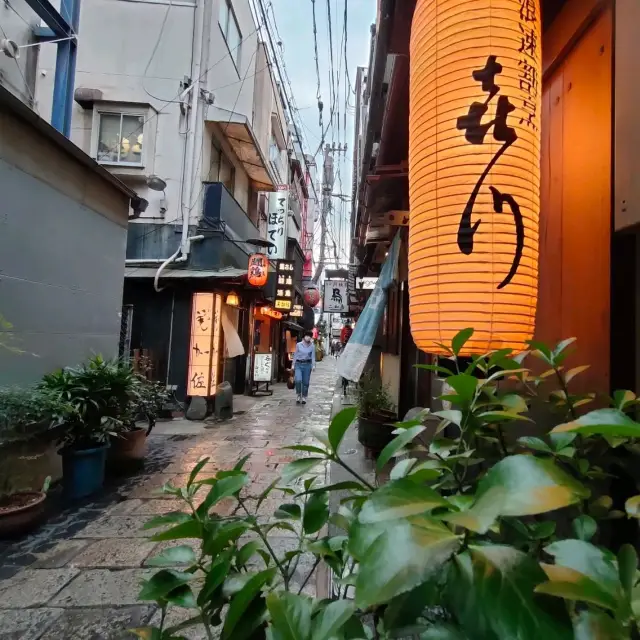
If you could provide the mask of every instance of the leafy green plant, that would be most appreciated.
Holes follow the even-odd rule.
[[[98,355],[79,367],[63,369],[44,376],[40,388],[65,402],[70,409],[64,415],[65,428],[61,441],[64,446],[76,449],[88,449],[107,442],[109,438],[125,428],[131,421],[133,403],[137,380],[135,375],[129,366],[117,360],[109,361]]]
[[[394,405],[387,390],[378,377],[375,377],[371,372],[367,372],[362,377],[356,387],[356,394],[358,410],[358,415],[365,417],[372,417],[378,415],[382,412],[386,412],[393,411]]]
[[[36,388],[16,388],[0,388],[0,442],[7,442],[27,440],[35,436],[39,435],[60,424],[71,407],[57,395],[47,390]]]
[[[166,386],[162,383],[149,380],[142,376],[137,375],[133,393],[132,408],[134,419],[130,424],[131,427],[135,427],[135,419],[143,419],[147,421],[148,427],[147,433],[151,432],[161,411],[170,398],[170,394],[167,390]]]
[[[345,409],[333,418],[328,431],[317,434],[318,444],[286,447],[303,456],[286,465],[278,482],[252,496],[243,458],[233,469],[202,480],[206,459],[196,465],[185,488],[164,487],[164,492],[184,501],[184,509],[150,520],[157,541],[198,540],[195,549],[190,543],[168,548],[150,562],[161,569],[143,584],[140,599],[158,603],[161,613],[159,626],[135,630],[140,638],[175,640],[191,625],[202,625],[210,639],[219,626],[222,639],[314,640],[417,637],[427,640],[500,640],[613,639],[638,637],[640,614],[640,576],[636,551],[627,543],[615,553],[601,545],[602,524],[615,517],[612,498],[604,493],[608,476],[602,457],[613,447],[633,446],[640,427],[629,414],[638,401],[631,392],[616,392],[609,407],[579,414],[593,397],[571,393],[571,382],[581,370],[564,368],[571,341],[563,341],[554,350],[533,342],[526,355],[505,350],[476,357],[463,367],[458,356],[473,330],[464,330],[448,348],[457,373],[446,372],[451,408],[429,417],[440,421],[434,438],[425,440],[424,417],[395,425],[395,438],[382,452],[377,463],[380,470],[398,457],[387,484],[378,486],[357,474],[338,454],[340,443],[356,416],[356,408]],[[560,425],[538,426],[538,435],[517,438],[522,424],[532,426],[528,408],[532,398],[543,398],[560,417]],[[325,600],[304,594],[320,562],[333,572],[333,590]],[[353,479],[323,487],[313,470],[328,462],[342,466]],[[283,553],[273,547],[272,535],[284,531],[293,536],[294,545]],[[278,493],[285,496],[270,518],[263,517],[259,507]],[[167,623],[173,608],[192,609],[192,616],[176,624]],[[640,496],[629,496],[627,516],[640,518]],[[544,372],[536,375],[524,364],[532,359],[544,363]],[[339,490],[340,508],[330,514],[329,495]],[[302,577],[297,570],[302,563],[309,571]]]

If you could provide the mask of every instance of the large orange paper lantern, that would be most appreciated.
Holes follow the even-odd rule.
[[[267,256],[260,253],[250,255],[248,263],[248,273],[247,277],[250,285],[256,287],[262,287],[266,285],[268,278],[268,272],[269,262]]]
[[[428,353],[443,354],[437,342],[447,345],[461,328],[472,327],[476,330],[461,355],[469,355],[506,347],[520,349],[533,336],[537,298],[540,161],[541,24],[539,0],[418,0],[412,26],[410,70],[410,195],[409,272],[411,332],[418,347]]]

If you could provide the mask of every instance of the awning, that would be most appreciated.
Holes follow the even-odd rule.
[[[161,274],[160,279],[187,279],[191,278],[196,279],[226,279],[240,278],[247,275],[247,270],[231,267],[218,270],[173,269],[165,269]],[[156,267],[147,267],[127,266],[125,269],[125,278],[155,278],[159,265]]]
[[[276,191],[277,183],[269,163],[263,154],[262,150],[249,121],[244,115],[217,107],[213,107],[208,110],[207,122],[215,122],[220,128],[222,133],[243,165],[250,178],[254,183],[255,188],[260,191]]]
[[[281,321],[284,326],[294,330],[300,332],[304,331],[304,328],[300,325],[292,321],[286,320],[288,321]]]

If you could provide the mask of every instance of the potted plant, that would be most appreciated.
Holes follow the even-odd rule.
[[[122,430],[129,415],[135,380],[134,374],[130,367],[118,361],[108,361],[97,355],[80,367],[60,370],[44,377],[40,387],[56,394],[70,406],[65,416],[65,430],[60,441],[62,446],[59,452],[63,461],[63,482],[65,495],[71,499],[78,499],[91,494],[103,487],[106,457],[111,437],[117,435]]]
[[[123,421],[123,428],[111,442],[110,458],[119,463],[141,462],[145,457],[147,449],[146,441],[154,426],[158,417],[169,399],[169,393],[164,384],[149,380],[137,373],[134,377],[129,414]]]
[[[358,412],[357,428],[359,443],[376,453],[380,451],[394,438],[392,432],[394,428],[390,423],[394,422],[396,418],[394,407],[386,388],[382,384],[370,371],[362,377],[356,388]]]
[[[35,440],[58,426],[67,406],[52,394],[36,389],[13,389],[5,388],[0,390],[0,445],[3,462],[0,466],[0,537],[7,537],[28,532],[40,522],[45,506],[46,493],[51,480],[50,475],[43,481],[42,465],[37,463],[46,456],[33,444]]]

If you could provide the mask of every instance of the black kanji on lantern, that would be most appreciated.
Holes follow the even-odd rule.
[[[538,13],[537,6],[535,0],[521,0],[520,13],[520,17],[522,21],[527,22],[536,22]]]
[[[493,140],[504,143],[488,164],[479,178],[470,196],[460,219],[457,242],[460,251],[469,256],[474,250],[474,236],[481,223],[481,219],[471,224],[474,206],[483,184],[492,169],[503,154],[518,138],[515,128],[508,126],[508,116],[516,109],[507,96],[498,96],[495,118],[485,123],[481,121],[488,111],[490,103],[501,91],[495,80],[503,69],[496,56],[488,56],[485,68],[473,71],[472,76],[474,80],[482,83],[482,91],[489,93],[486,102],[472,102],[467,115],[457,118],[457,129],[465,131],[465,139],[472,144],[482,146],[489,131],[493,128]],[[521,212],[515,199],[510,194],[502,194],[491,187],[495,213],[502,213],[504,202],[509,205],[516,221],[517,247],[513,265],[508,275],[498,288],[502,288],[510,282],[518,268],[524,242],[524,229]]]

